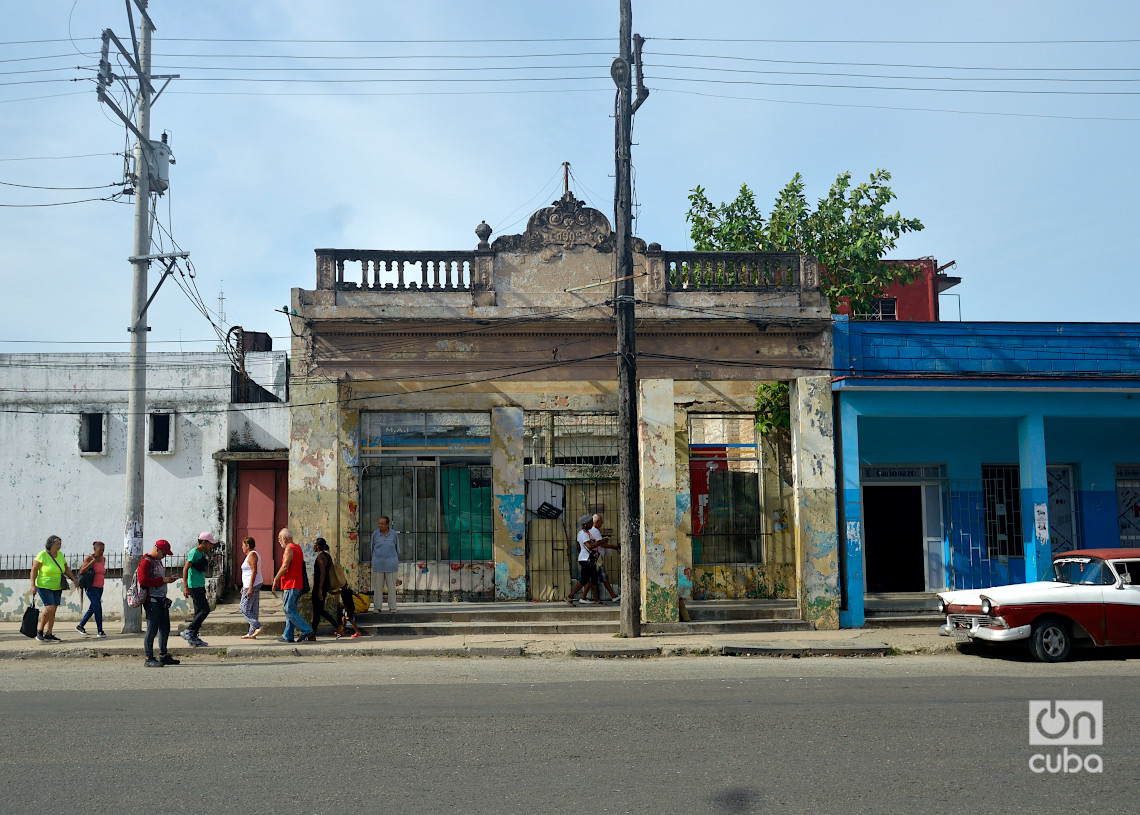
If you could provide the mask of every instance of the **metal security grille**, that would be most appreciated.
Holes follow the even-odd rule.
[[[1140,465],[1116,465],[1116,483],[1118,507],[1118,525],[1121,547],[1140,547]]]
[[[691,534],[694,571],[694,595],[732,599],[763,596],[769,591],[758,579],[758,567],[766,562],[766,545],[769,534],[765,529],[761,499],[759,462],[753,416],[735,415],[691,415],[689,421],[689,474],[691,505]]]
[[[987,549],[989,557],[1007,558],[1024,556],[1021,510],[1020,473],[1017,465],[983,465],[982,469]]]
[[[987,509],[986,488],[982,479],[952,479],[947,482],[945,508],[950,548],[949,583],[953,589],[975,589],[1024,582],[1026,578],[1024,558],[1018,557],[1000,557],[990,554]]]
[[[560,600],[577,582],[577,537],[580,517],[585,514],[600,514],[603,518],[603,533],[611,537],[611,543],[620,543],[618,460],[618,428],[616,415],[607,413],[532,412],[526,415],[524,424],[527,578],[529,599],[540,601]],[[614,550],[604,550],[600,563],[615,591],[620,591],[620,554]]]
[[[361,510],[360,561],[365,564],[371,560],[370,538],[379,517],[386,514],[400,541],[400,564],[397,592],[404,600],[489,599],[493,598],[493,526],[491,512],[491,466],[427,462],[419,465],[370,465],[363,468],[361,484]]]

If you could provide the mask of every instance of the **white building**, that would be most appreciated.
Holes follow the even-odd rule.
[[[104,540],[112,567],[120,564],[124,538],[129,354],[123,353],[0,354],[0,511],[7,524],[0,543],[0,616],[11,613],[28,587],[27,568],[50,534],[59,535],[70,563],[91,550],[92,540]],[[147,549],[157,538],[169,539],[176,555],[185,555],[201,531],[212,531],[225,545],[226,558],[233,558],[239,473],[246,465],[283,467],[288,457],[287,354],[270,351],[246,353],[244,381],[225,353],[148,353],[144,533]],[[119,609],[110,593],[104,603],[110,613]]]

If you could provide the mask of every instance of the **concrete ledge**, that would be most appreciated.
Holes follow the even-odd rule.
[[[813,656],[884,656],[890,652],[890,648],[883,643],[867,641],[814,641],[810,642],[787,642],[732,644],[726,644],[721,647],[720,654],[726,656],[808,657]]]
[[[519,657],[525,652],[525,644],[474,644],[465,646],[466,653],[471,656],[486,657]]]
[[[659,646],[644,644],[614,642],[616,643],[575,643],[569,653],[581,657],[607,658],[620,657],[645,657],[656,656],[660,654]]]

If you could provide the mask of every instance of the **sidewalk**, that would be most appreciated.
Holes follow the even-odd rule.
[[[317,641],[292,644],[274,641],[283,627],[283,614],[269,604],[263,604],[261,617],[266,631],[255,641],[241,639],[238,632],[246,630],[236,607],[223,605],[210,615],[202,635],[210,644],[205,648],[192,648],[176,633],[186,622],[174,619],[168,649],[179,658],[190,656],[195,659],[352,656],[403,657],[415,656],[498,657],[632,657],[729,655],[786,657],[827,656],[869,656],[957,653],[953,640],[938,635],[936,626],[816,631],[774,631],[758,633],[706,634],[648,634],[636,639],[622,638],[609,633],[490,634],[447,634],[412,636],[386,634],[377,624],[393,618],[372,613],[357,615],[358,623],[368,634],[360,638],[335,640],[328,626],[322,626]],[[54,629],[62,643],[42,643],[20,635],[18,622],[0,622],[0,659],[142,656],[142,636],[118,634],[118,621],[106,622],[107,639],[81,636],[70,623],[59,622]]]

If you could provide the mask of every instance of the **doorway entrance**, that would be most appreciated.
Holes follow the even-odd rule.
[[[922,488],[917,485],[863,486],[863,503],[866,591],[874,593],[893,592],[922,592],[926,590],[924,567],[923,538]]]
[[[276,540],[277,531],[288,525],[288,461],[277,461],[238,462],[237,466],[236,491],[233,510],[234,528],[230,543],[231,557],[231,582],[234,587],[240,587],[243,556],[240,543],[244,537],[253,537],[259,554],[263,585],[269,586],[281,561],[282,551]]]

